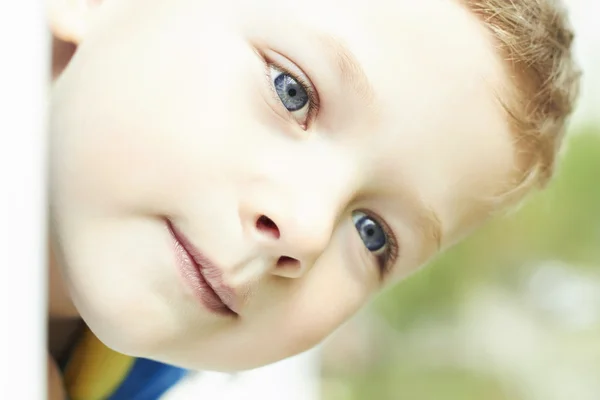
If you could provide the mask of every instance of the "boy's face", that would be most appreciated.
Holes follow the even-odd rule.
[[[512,172],[514,161],[510,132],[497,97],[507,82],[493,46],[475,17],[451,0],[412,0],[356,2],[329,0],[284,1],[112,0],[84,12],[61,10],[54,28],[63,33],[79,29],[78,52],[53,88],[51,134],[51,177],[52,227],[57,250],[75,305],[92,330],[108,345],[125,353],[153,358],[192,368],[231,370],[252,367],[278,360],[310,348],[334,330],[380,290],[417,269],[441,247],[449,245],[483,220],[488,210],[482,204],[502,188]],[[173,244],[184,235],[203,255],[204,277],[199,276],[181,248]],[[207,289],[207,281],[216,288],[221,300]],[[235,311],[222,313],[222,301]]]

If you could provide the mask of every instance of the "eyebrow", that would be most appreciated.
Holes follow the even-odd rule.
[[[354,55],[346,45],[337,37],[327,34],[319,34],[316,39],[324,46],[326,54],[330,57],[333,64],[337,66],[343,83],[349,86],[361,98],[369,103],[373,103],[375,97],[373,89],[371,84],[360,64]]]
[[[412,209],[416,215],[415,221],[417,233],[417,237],[421,240],[417,243],[423,243],[417,254],[417,261],[421,264],[433,255],[441,250],[442,242],[442,223],[437,213],[430,207],[423,203],[419,198],[416,202],[412,204]],[[397,259],[390,271],[389,276],[394,275],[393,271],[398,269],[398,261]],[[402,243],[400,240],[400,255],[402,252]],[[387,277],[384,277],[383,281],[386,281]]]
[[[430,256],[432,252],[437,252],[441,249],[443,238],[443,226],[441,220],[435,210],[429,205],[419,196],[415,194],[409,195],[406,190],[403,194],[406,201],[406,205],[410,207],[411,213],[414,217],[414,222],[418,236],[425,245],[421,249],[419,257],[421,258]]]
[[[442,226],[440,218],[432,208],[424,205],[421,205],[417,220],[418,228],[422,237],[426,243],[430,243],[432,241],[435,245],[435,251],[439,251],[442,243]],[[427,252],[427,249],[423,250]]]

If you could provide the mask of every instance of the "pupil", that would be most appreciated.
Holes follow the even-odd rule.
[[[386,245],[388,240],[384,230],[378,222],[366,215],[364,215],[354,221],[355,226],[366,248],[371,252],[375,252],[383,249]]]
[[[278,96],[284,106],[288,111],[292,112],[300,110],[308,104],[310,97],[304,89],[290,74],[282,73],[276,78],[275,78],[273,83]]]

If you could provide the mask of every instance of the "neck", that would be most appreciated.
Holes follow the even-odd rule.
[[[78,318],[79,314],[72,301],[62,272],[52,244],[49,244],[48,255],[49,258],[48,263],[48,306],[49,304],[48,312],[51,319],[57,318],[64,319]]]

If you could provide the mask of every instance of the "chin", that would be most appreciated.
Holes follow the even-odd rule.
[[[110,306],[108,302],[102,299],[92,299],[88,298],[76,304],[81,317],[88,327],[103,344],[115,351],[129,356],[151,358],[165,346],[166,338],[172,337],[174,333],[168,329],[168,317],[157,312],[151,312],[158,310],[147,307],[142,312],[132,304],[122,304]],[[132,313],[133,308],[137,311]]]

